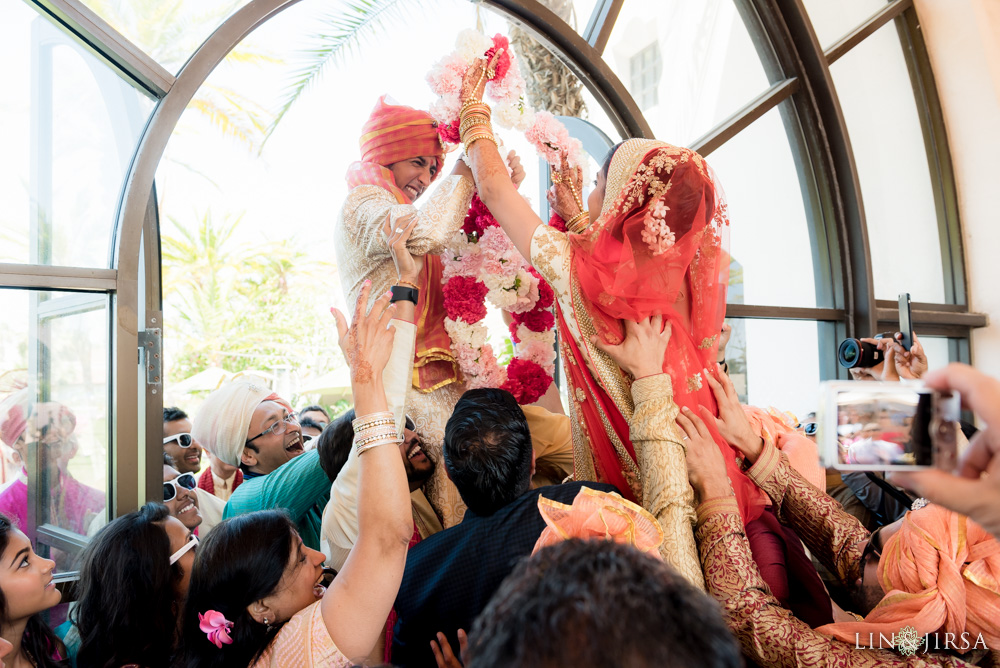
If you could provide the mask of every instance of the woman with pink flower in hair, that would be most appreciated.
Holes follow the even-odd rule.
[[[765,497],[743,473],[736,453],[714,426],[719,410],[709,379],[716,381],[716,352],[725,314],[729,267],[727,206],[714,173],[698,153],[651,139],[630,139],[611,149],[584,209],[581,171],[568,168],[569,139],[563,130],[535,123],[535,144],[561,156],[562,169],[554,171],[550,203],[564,222],[561,229],[544,224],[526,202],[505,182],[503,164],[493,142],[489,107],[481,102],[491,63],[482,57],[464,75],[462,95],[462,138],[480,196],[519,251],[555,290],[560,348],[569,387],[576,479],[613,483],[626,499],[639,503],[660,521],[665,537],[660,554],[694,584],[705,586],[692,529],[695,519],[695,496],[687,480],[684,446],[687,436],[677,423],[698,412],[705,418],[724,457],[744,523],[758,520],[765,508]],[[653,319],[672,331],[659,374],[637,379],[627,375],[618,362],[626,333]],[[651,394],[667,397],[663,411],[649,419],[656,422],[656,439],[634,439],[634,406]],[[802,547],[761,543],[758,556],[769,562],[781,559],[782,550]]]

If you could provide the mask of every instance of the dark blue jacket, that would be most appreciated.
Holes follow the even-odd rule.
[[[588,482],[574,482],[531,490],[492,515],[483,517],[468,510],[460,524],[431,536],[414,546],[409,552],[401,585],[395,604],[398,619],[394,632],[392,664],[401,667],[437,667],[429,644],[438,631],[446,633],[454,651],[458,653],[457,630],[461,628],[469,632],[473,623],[504,579],[522,558],[529,556],[545,524],[537,508],[538,495],[567,504],[571,503],[582,486],[616,493],[616,488],[607,484]]]

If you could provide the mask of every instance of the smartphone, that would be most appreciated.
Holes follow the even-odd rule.
[[[902,334],[902,340],[899,342],[908,353],[913,345],[913,333],[911,321],[911,302],[909,293],[903,293],[899,295],[898,303],[899,313],[899,330]]]
[[[935,468],[951,471],[956,467],[960,406],[960,398],[957,392],[938,392],[925,387],[921,383],[889,382],[828,381],[821,384],[820,407],[817,417],[817,442],[825,467],[850,471],[902,471]]]

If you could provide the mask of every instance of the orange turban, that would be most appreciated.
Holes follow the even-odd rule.
[[[858,633],[861,638],[898,633],[905,626],[913,626],[919,635],[938,632],[954,634],[955,648],[962,652],[976,645],[980,633],[986,645],[992,649],[1000,648],[1000,631],[996,620],[1000,619],[1000,543],[971,519],[936,505],[930,505],[907,513],[899,530],[885,545],[878,568],[878,578],[887,594],[864,621],[833,624],[820,627],[819,631],[853,643]],[[966,645],[961,640],[963,631],[971,636]]]
[[[360,141],[361,161],[353,163],[348,169],[347,182],[352,189],[363,184],[380,186],[393,193],[400,203],[410,204],[411,200],[395,183],[392,173],[386,167],[397,162],[419,156],[436,156],[437,170],[432,180],[440,173],[445,151],[437,133],[435,121],[429,113],[403,105],[390,104],[386,100],[387,96],[383,95],[379,99],[374,110],[365,124]]]
[[[645,553],[660,560],[659,547],[663,540],[663,533],[656,519],[640,506],[615,494],[583,487],[578,493],[570,506],[539,496],[538,509],[547,526],[540,535],[534,547],[532,554],[543,548],[571,538],[610,540],[617,543],[629,544]]]

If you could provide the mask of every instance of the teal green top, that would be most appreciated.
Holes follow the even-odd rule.
[[[225,505],[223,519],[260,510],[277,509],[285,510],[297,526],[303,542],[308,547],[319,550],[323,511],[330,497],[331,482],[320,465],[318,451],[311,450],[295,458],[268,474],[245,478]]]

